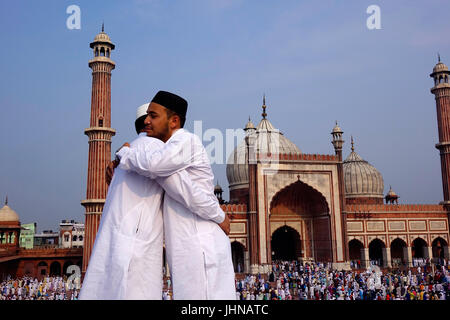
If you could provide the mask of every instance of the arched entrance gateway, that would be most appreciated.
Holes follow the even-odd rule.
[[[412,243],[412,254],[413,258],[420,259],[424,259],[426,255],[427,245],[427,244],[424,240],[420,238],[416,238]]]
[[[445,250],[448,245],[446,241],[443,238],[439,237],[432,242],[432,248],[433,262],[442,264],[444,261],[444,259],[449,259],[445,255],[446,250]]]
[[[59,262],[55,261],[51,263],[50,268],[50,276],[61,276],[61,264]]]
[[[271,242],[272,254],[272,260],[282,260],[286,261],[297,260],[301,257],[301,247],[300,236],[298,232],[294,229],[288,226],[284,226],[279,228],[273,233]]]
[[[232,258],[234,268],[235,273],[240,273],[244,272],[244,249],[245,249],[243,245],[237,241],[231,242]]]
[[[375,239],[370,242],[369,247],[369,257],[371,265],[384,266],[383,251],[385,247],[385,245],[383,241],[379,239]]]
[[[392,241],[390,246],[391,250],[391,257],[392,267],[399,267],[406,264],[406,256],[405,251],[407,250],[407,246],[404,240],[400,239],[401,238],[396,238],[396,239]]]
[[[318,191],[300,180],[284,188],[276,193],[271,202],[269,220],[270,222],[272,259],[301,260],[313,260],[319,262],[331,262],[333,257],[332,252],[330,217],[328,204],[324,196]]]
[[[355,268],[360,268],[362,264],[363,260],[363,254],[364,246],[362,242],[356,239],[352,239],[349,243],[349,257],[351,262],[351,266]]]

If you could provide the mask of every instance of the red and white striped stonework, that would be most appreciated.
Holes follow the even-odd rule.
[[[115,68],[115,64],[110,58],[110,52],[115,48],[108,36],[103,31],[96,36],[90,46],[94,49],[94,59],[89,61],[89,66],[92,70],[92,91],[91,108],[90,127],[85,130],[85,134],[89,137],[89,147],[87,189],[86,198],[81,203],[85,208],[85,236],[84,241],[82,270],[83,274],[86,272],[89,260],[94,243],[107,193],[108,187],[105,180],[105,170],[111,159],[111,139],[115,134],[115,130],[111,128],[111,71]]]

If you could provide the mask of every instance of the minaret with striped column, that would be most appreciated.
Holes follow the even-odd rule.
[[[430,91],[435,95],[437,116],[439,141],[436,147],[440,152],[441,168],[443,188],[443,199],[444,197],[443,205],[450,211],[450,185],[449,187],[450,179],[450,81],[449,83],[450,73],[448,67],[440,61],[440,56],[438,56],[438,62],[433,69],[433,71],[430,75],[434,80],[434,86]]]
[[[89,148],[88,167],[87,188],[86,199],[81,202],[85,209],[85,233],[83,255],[82,274],[86,272],[89,260],[94,243],[107,193],[108,186],[105,181],[105,170],[111,159],[111,139],[115,134],[115,130],[111,128],[111,72],[115,67],[115,63],[110,59],[112,50],[116,47],[111,41],[109,37],[104,31],[104,26],[102,26],[102,32],[98,34],[90,45],[93,50],[94,57],[89,62],[89,66],[92,70],[92,94],[91,103],[90,126],[83,132],[89,137]]]

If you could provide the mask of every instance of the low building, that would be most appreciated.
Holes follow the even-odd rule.
[[[83,223],[76,222],[73,220],[63,220],[60,224],[60,231],[59,235],[60,239],[60,248],[83,248],[85,229]]]
[[[29,249],[33,249],[34,245],[34,238],[37,228],[37,223],[30,223],[28,224],[22,224],[21,226],[21,230],[20,235],[19,244],[21,248]]]
[[[37,234],[35,234],[34,239],[34,246],[37,247],[42,247],[44,246],[49,247],[53,247],[57,248],[59,243],[59,234],[58,232],[54,232],[51,230],[45,230],[41,233]]]

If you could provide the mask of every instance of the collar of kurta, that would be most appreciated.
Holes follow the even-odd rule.
[[[182,128],[178,128],[180,129],[176,129],[174,133],[171,136],[166,142],[167,143],[175,136],[179,134],[184,132],[186,130]]]

